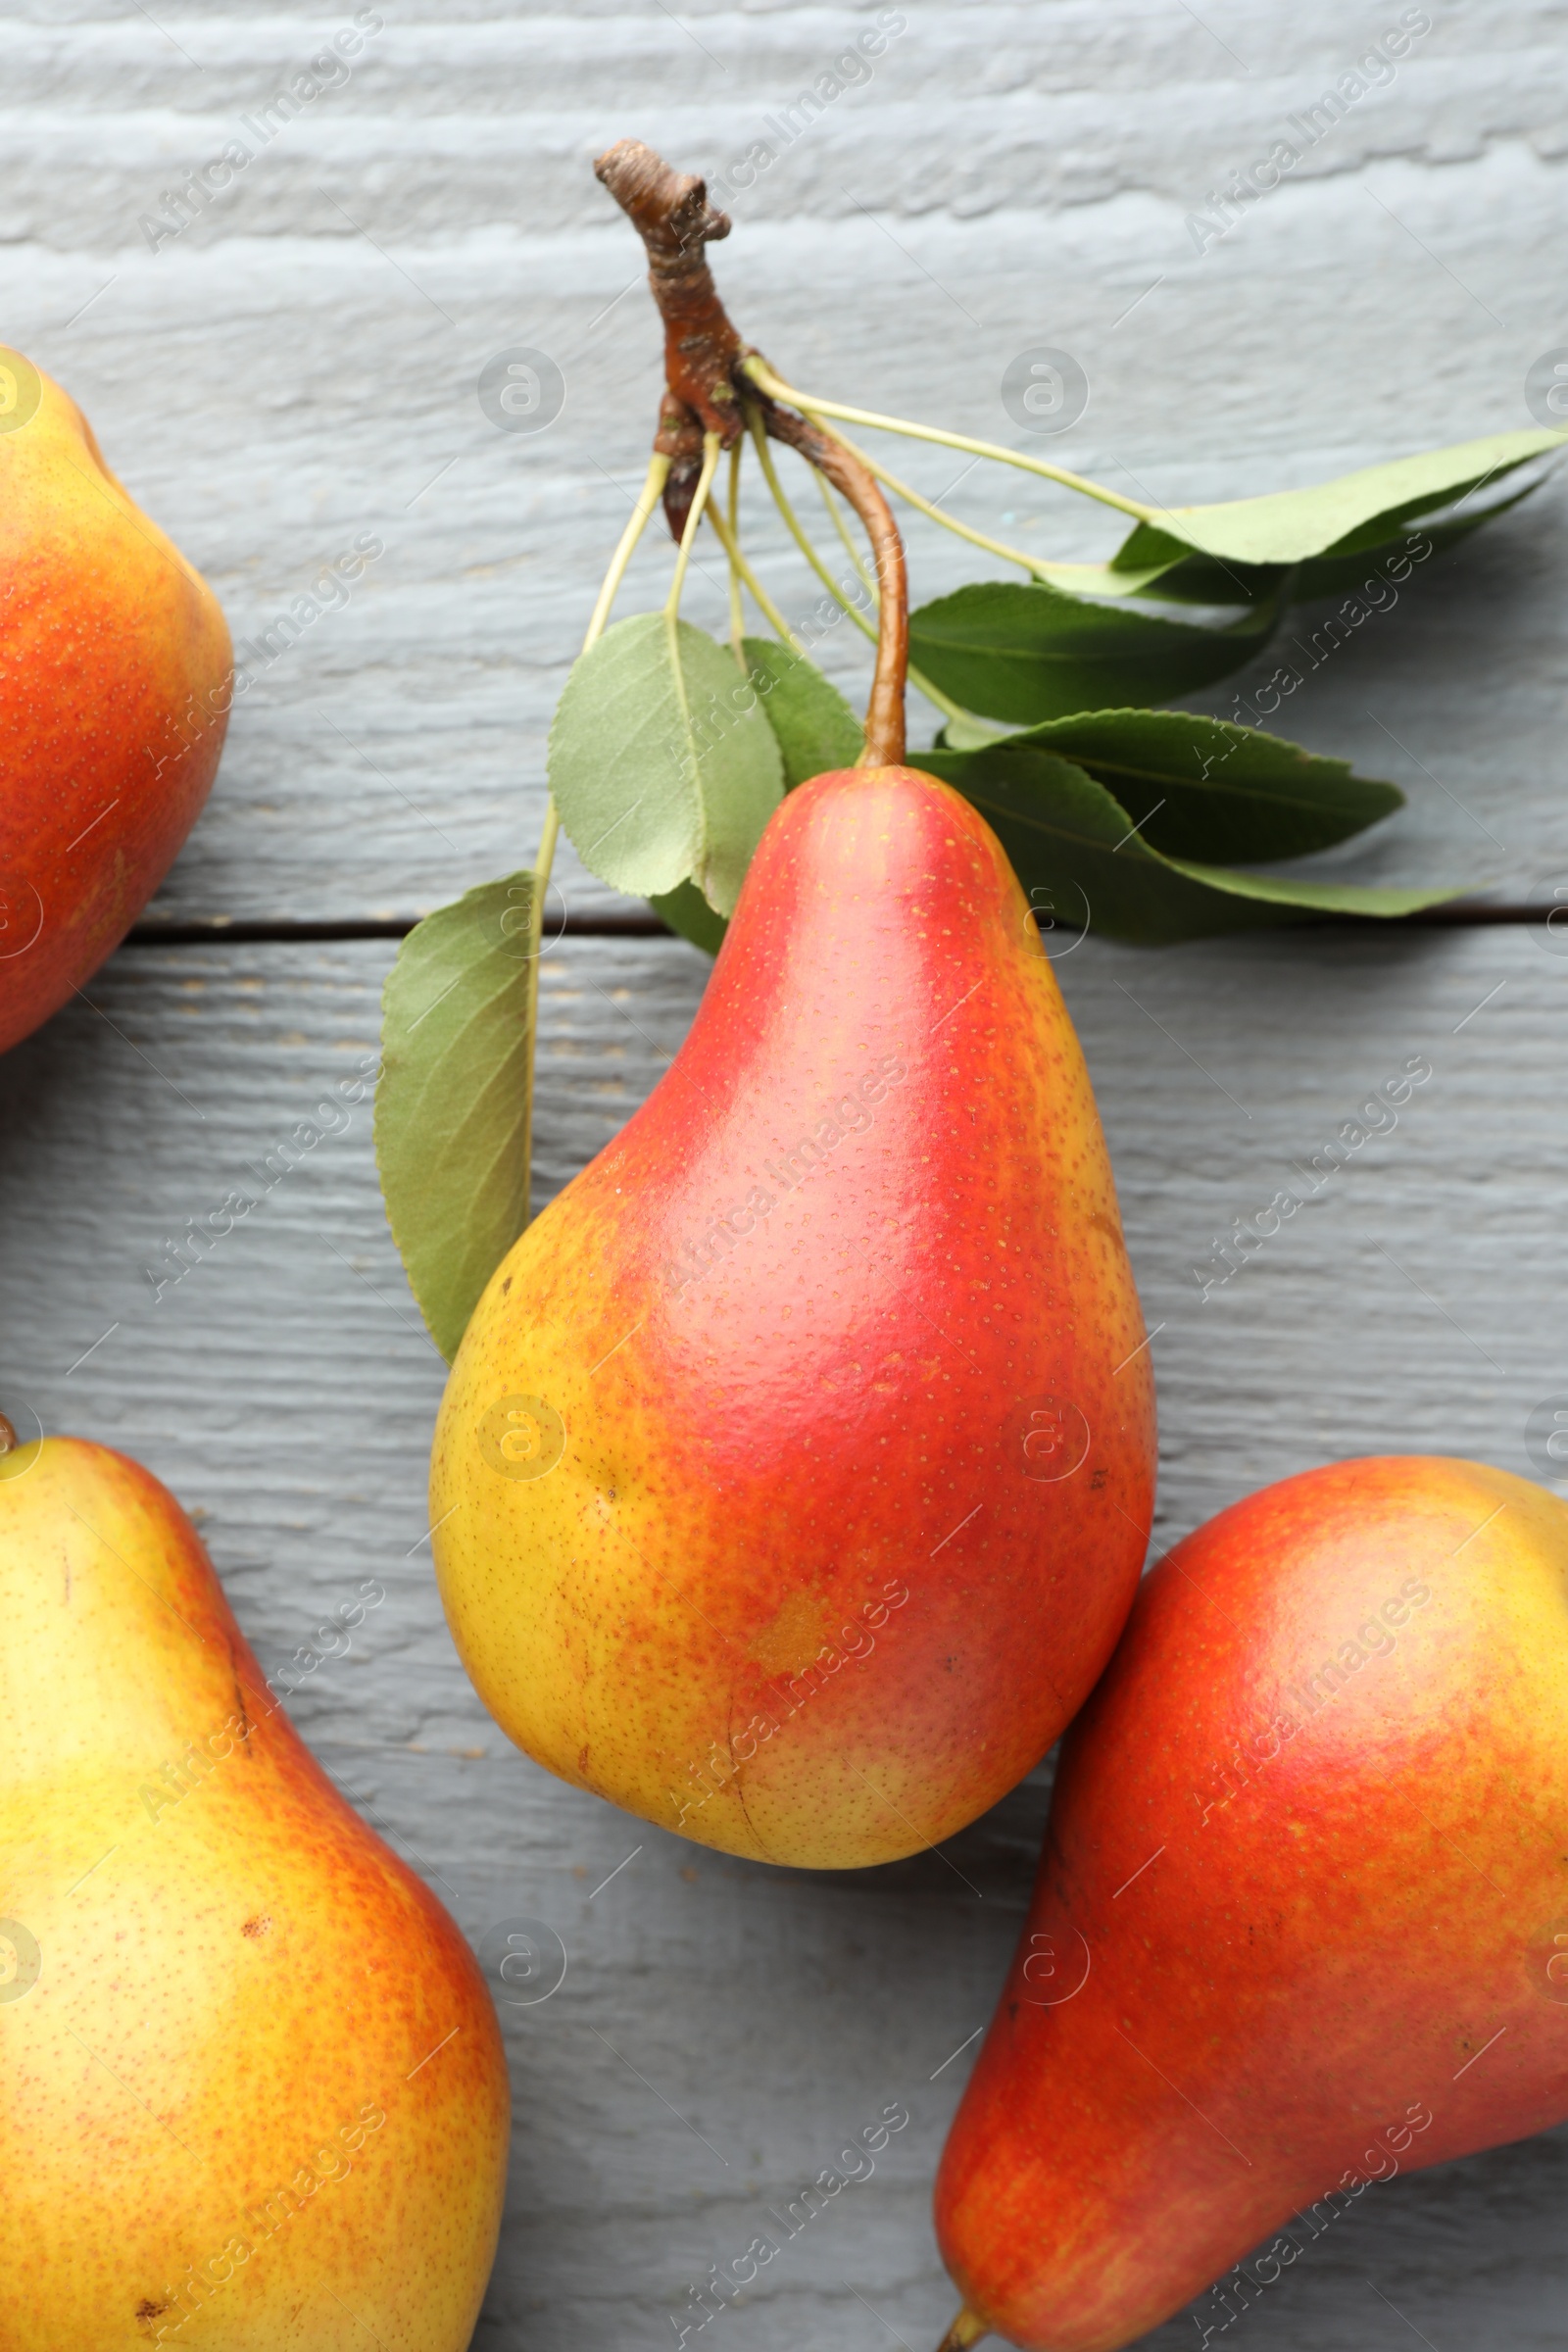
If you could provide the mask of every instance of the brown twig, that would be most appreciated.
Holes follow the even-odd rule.
[[[621,140],[595,163],[595,173],[635,225],[648,253],[651,286],[665,328],[666,395],[655,447],[673,460],[664,505],[672,535],[680,540],[700,463],[703,431],[715,431],[727,449],[741,431],[744,420],[732,376],[745,349],[719,299],[707,259],[706,244],[729,235],[729,217],[708,205],[705,181],[699,175],[678,173],[639,140]]]
[[[902,540],[889,504],[866,467],[829,433],[770,399],[741,373],[750,351],[729,319],[711,277],[705,246],[729,234],[729,218],[709,206],[703,178],[677,172],[640,141],[624,139],[596,161],[595,173],[637,227],[649,256],[651,289],[664,323],[666,387],[654,447],[672,461],[662,500],[673,538],[682,539],[701,467],[704,431],[716,432],[727,449],[744,427],[743,400],[756,405],[769,434],[797,449],[847,498],[870,538],[880,596],[877,661],[867,711],[862,765],[897,764],[905,758],[905,690],[907,661],[907,584]]]

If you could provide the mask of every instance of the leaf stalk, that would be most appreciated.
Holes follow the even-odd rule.
[[[525,1193],[531,1180],[531,1128],[543,911],[560,832],[560,814],[553,795],[549,795],[532,871],[525,1038],[527,1113],[522,1146]],[[604,632],[630,560],[664,490],[672,462],[667,454],[656,451],[650,462],[644,483],[602,584],[591,614],[581,650],[586,653]],[[525,1200],[524,1222],[531,1221],[531,1197]]]
[[[1147,522],[1154,520],[1158,512],[1073,471],[1002,445],[882,414],[803,394],[782,381],[760,355],[752,352],[742,363],[742,371],[773,400],[786,402],[812,416],[825,416],[936,443],[1029,471]]]
[[[828,592],[870,641],[876,643],[878,630],[846,596],[802,525],[782,485],[768,449],[760,412],[753,408],[749,418],[764,477],[780,514],[800,550]]]

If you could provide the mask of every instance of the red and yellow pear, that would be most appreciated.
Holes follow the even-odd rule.
[[[0,1454],[0,2297],[6,2352],[102,2352],[190,2341],[222,2352],[466,2352],[497,2243],[510,2120],[507,2074],[489,1991],[466,1941],[438,1902],[338,1795],[270,1694],[190,1523],[158,1481],[122,1454],[72,1439],[45,1439]]]
[[[863,764],[806,781],[776,808],[755,853],[696,1021],[673,1063],[619,1136],[526,1229],[488,1284],[458,1350],[434,1439],[430,1497],[437,1574],[453,1636],[480,1694],[507,1734],[554,1773],[667,1828],[743,1856],[812,1867],[857,1867],[916,1851],[972,1822],[1037,1762],[1094,1686],[1132,1601],[1148,1538],[1154,1467],[1152,1373],[1103,1139],[1078,1042],[1019,883],[983,816],[947,785],[903,762],[903,550],[879,493],[818,436],[823,464],[859,498],[878,532],[882,630]]]
[[[213,591],[109,469],[85,416],[61,387],[15,351],[0,346],[0,1052],[26,1036],[81,987],[120,942],[172,865],[213,784],[226,726],[232,677],[230,635]]]
[[[1030,1916],[943,2160],[936,2197],[938,2238],[965,2304],[949,2348],[996,2333],[1030,2352],[1116,2352],[1222,2278],[1205,2328],[1216,2335],[1378,2180],[1518,2138],[1568,2119],[1568,1505],[1521,1478],[1454,1458],[1354,1460],[1285,1481],[1226,1510],[1176,1547],[1146,1581],[1114,1659],[1065,1742]]]

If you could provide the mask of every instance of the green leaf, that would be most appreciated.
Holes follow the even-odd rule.
[[[1080,713],[999,739],[1014,747],[1030,746],[1071,760],[1110,793],[1148,845],[1171,858],[1197,859],[1224,865],[1293,858],[1331,847],[1403,806],[1403,794],[1393,784],[1357,776],[1344,760],[1312,755],[1286,739],[1223,720],[1187,712],[1123,710]],[[984,748],[973,732],[952,722],[944,732],[944,745],[922,759],[932,771],[962,787],[965,765]]]
[[[1000,727],[965,710],[947,719],[935,739],[933,750],[959,752],[973,751],[1032,730]],[[921,761],[928,761],[930,755],[921,754]]]
[[[713,910],[693,883],[683,882],[672,892],[653,896],[650,903],[668,927],[710,956],[715,956],[727,931],[727,921]]]
[[[549,743],[549,777],[564,828],[588,870],[618,889],[644,896],[666,893],[690,877],[718,913],[729,914],[754,849],[783,790],[782,758],[757,693],[739,673],[732,655],[696,626],[656,613],[634,616],[612,625],[574,664],[557,710]]]
[[[1030,900],[1064,934],[1088,927],[1133,943],[1153,945],[1298,920],[1305,913],[1397,916],[1456,895],[1446,890],[1390,890],[1260,876],[1158,854],[1136,829],[1135,820],[1117,799],[1079,765],[1022,736],[1010,736],[972,754],[931,754],[934,773],[953,761],[952,781],[986,816],[999,836]]]
[[[479,887],[420,922],[403,943],[383,991],[382,1071],[375,1097],[374,1139],[388,1219],[416,1301],[443,1355],[450,1361],[486,1282],[527,1221],[530,1137],[528,1025],[532,875],[524,871]]]
[[[1162,510],[1158,523],[1139,523],[1112,559],[1112,567],[1146,574],[1154,565],[1183,560],[1190,550],[1239,565],[1292,565],[1328,554],[1343,555],[1381,545],[1398,536],[1398,526],[1463,497],[1487,482],[1496,481],[1530,460],[1564,445],[1560,432],[1538,430],[1503,433],[1365,468],[1313,487],[1211,505]]]
[[[1382,532],[1388,518],[1380,516],[1342,545],[1296,566],[1251,566],[1191,555],[1163,568],[1126,573],[1134,594],[1179,604],[1223,605],[1250,602],[1283,591],[1292,605],[1372,586],[1379,577],[1396,585],[1412,577],[1415,567],[1461,541],[1488,522],[1515,507],[1541,487],[1544,476],[1488,505],[1415,526],[1420,517],[1408,516],[1392,536],[1371,536]]]
[[[1123,598],[1161,593],[1153,584],[1175,568],[1182,568],[1187,558],[1179,552],[1141,568],[1119,567],[1116,563],[1054,563],[1043,560],[1033,566],[1035,576],[1047,585],[1075,596]],[[1241,601],[1232,595],[1201,600],[1214,603]]]
[[[757,687],[782,756],[786,791],[818,774],[855,765],[863,745],[863,728],[848,702],[808,658],[771,639],[747,637],[742,640],[752,679]]]
[[[970,710],[1028,724],[1086,710],[1157,703],[1217,679],[1253,658],[1272,630],[1276,615],[1266,608],[1227,629],[1202,628],[1110,606],[1089,604],[1042,584],[972,583],[910,615],[910,659],[939,688]]]
[[[1399,582],[1401,559],[1418,564],[1457,544],[1491,520],[1516,507],[1542,486],[1543,476],[1490,505],[1422,524],[1418,531],[1403,524],[1394,536],[1354,550],[1338,548],[1301,565],[1290,590],[1291,601],[1298,604],[1369,586],[1379,576]]]

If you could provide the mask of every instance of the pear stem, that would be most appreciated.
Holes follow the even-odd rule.
[[[956,2316],[937,2352],[968,2352],[968,2348],[982,2341],[991,2331],[987,2324],[966,2307]]]
[[[906,752],[905,691],[908,665],[908,616],[907,578],[903,541],[890,506],[871,474],[857,456],[811,421],[776,405],[769,396],[762,410],[765,431],[798,450],[839,490],[859,517],[871,544],[872,569],[879,592],[876,664],[865,718],[865,741],[858,765],[874,766],[902,764]]]

